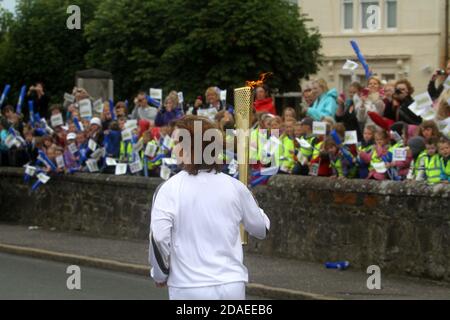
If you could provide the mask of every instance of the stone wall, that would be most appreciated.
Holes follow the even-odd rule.
[[[359,180],[335,180],[322,178],[278,176],[271,179],[269,185],[253,190],[256,197],[271,219],[272,227],[269,237],[264,241],[251,240],[246,250],[267,255],[318,262],[337,260],[348,260],[356,267],[364,269],[373,264],[379,265],[384,272],[412,275],[450,281],[450,185],[440,185],[433,187],[415,183],[380,182]],[[95,236],[114,237],[129,239],[148,239],[149,211],[153,193],[162,180],[137,177],[119,177],[106,175],[80,174],[53,178],[48,184],[31,194],[31,186],[23,182],[23,169],[0,168],[0,221],[34,225],[65,231],[78,231]]]

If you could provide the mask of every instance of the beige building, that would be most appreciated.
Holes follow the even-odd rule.
[[[347,88],[352,79],[351,71],[341,69],[347,59],[358,61],[350,44],[350,40],[356,40],[369,65],[377,75],[386,80],[408,78],[416,88],[416,92],[425,92],[429,80],[435,70],[443,66],[447,53],[445,47],[448,43],[448,33],[444,32],[447,27],[448,14],[447,0],[298,0],[300,12],[312,19],[310,26],[317,27],[322,35],[322,54],[324,58],[324,62],[317,76],[326,79],[331,87],[336,87],[341,91]],[[360,66],[353,75],[353,79],[365,80],[363,68]]]

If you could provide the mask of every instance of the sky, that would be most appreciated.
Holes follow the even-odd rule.
[[[14,12],[14,11],[16,0],[0,0],[0,5],[5,8],[12,12]]]

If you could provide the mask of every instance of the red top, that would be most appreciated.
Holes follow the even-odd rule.
[[[267,99],[257,100],[254,102],[254,106],[256,110],[256,112],[261,113],[266,112],[270,113],[274,115],[277,115],[276,110],[273,104],[273,99],[271,98],[265,98]]]

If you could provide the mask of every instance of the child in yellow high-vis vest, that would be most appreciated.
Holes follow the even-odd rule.
[[[295,174],[303,175],[305,176],[309,175],[309,164],[313,156],[318,139],[313,134],[313,118],[305,118],[299,123],[299,127],[297,130],[302,134],[297,138],[301,141],[296,141],[299,147],[295,150],[297,161],[296,166],[294,170]]]
[[[142,136],[143,147],[141,151],[141,156],[143,167],[147,166],[146,171],[144,168],[144,175],[147,171],[148,176],[157,177],[159,176],[159,169],[161,165],[161,160],[154,162],[151,160],[155,159],[160,151],[160,147],[157,141],[155,140],[150,131],[146,131]],[[151,147],[147,146],[151,144]]]
[[[443,138],[439,143],[439,150],[441,165],[441,182],[444,183],[449,183],[450,181],[450,140],[445,138]]]
[[[412,138],[408,141],[408,156],[412,156],[413,160],[411,163],[409,171],[407,177],[408,180],[421,181],[425,180],[425,158],[427,154],[425,148],[425,139],[419,136]]]
[[[369,165],[369,172],[368,179],[383,180],[388,179],[387,166],[390,162],[392,156],[389,151],[390,145],[389,146],[390,137],[386,131],[380,128],[375,134],[375,144],[374,149],[371,153],[361,152],[359,154],[360,159]]]
[[[324,148],[329,157],[330,161],[330,166],[332,170],[332,178],[344,178],[349,176],[352,165],[344,155],[332,137],[327,137],[324,142]]]
[[[280,169],[282,172],[292,174],[293,170],[296,163],[295,160],[295,144],[294,129],[295,121],[285,121],[284,126],[284,132],[280,139],[282,144],[283,149],[282,154],[282,158],[280,162],[281,167]]]
[[[426,155],[424,158],[424,164],[426,180],[428,184],[437,184],[441,182],[441,175],[442,169],[441,160],[440,156],[438,152],[438,138],[431,138],[426,141]]]
[[[359,178],[364,179],[368,177],[369,173],[369,166],[365,162],[360,160],[359,154],[363,152],[367,154],[371,154],[374,150],[375,144],[374,138],[376,131],[376,126],[368,124],[364,129],[363,134],[363,140],[358,146],[358,161],[357,161],[359,173]]]

